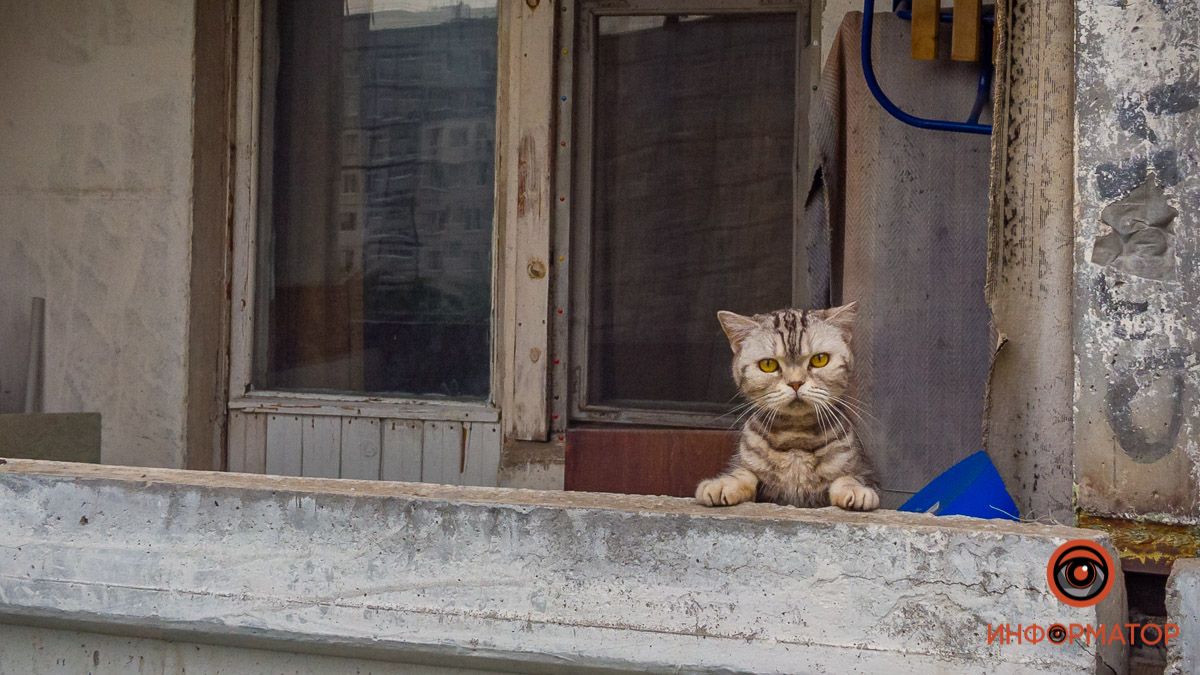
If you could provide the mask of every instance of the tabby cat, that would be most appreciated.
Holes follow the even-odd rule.
[[[717,314],[733,351],[732,373],[751,418],[743,426],[736,453],[726,474],[700,482],[695,499],[706,506],[732,505],[756,499],[794,506],[811,507],[835,505],[845,509],[869,511],[880,505],[872,468],[855,433],[852,418],[860,416],[859,404],[850,396],[853,362],[851,338],[857,310],[855,303],[823,310],[786,309],[748,317],[725,311]]]

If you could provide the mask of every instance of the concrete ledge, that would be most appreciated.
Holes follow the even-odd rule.
[[[1200,673],[1200,559],[1179,559],[1174,562],[1167,584],[1166,604],[1170,621],[1180,626],[1180,637],[1169,646],[1167,673],[1182,675]]]
[[[171,637],[209,644],[252,644],[287,651],[349,654],[369,658],[529,671],[564,668],[802,672],[901,672],[1056,673],[1125,670],[1120,646],[986,644],[987,624],[1123,623],[1125,594],[1120,582],[1104,602],[1090,609],[1071,608],[1055,600],[1044,581],[1046,561],[1061,542],[1078,537],[1108,542],[1100,533],[1069,528],[880,512],[863,514],[757,505],[710,511],[680,499],[239,475],[9,460],[0,471],[0,621]]]

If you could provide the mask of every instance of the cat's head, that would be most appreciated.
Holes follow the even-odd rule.
[[[732,372],[735,382],[743,395],[762,409],[782,411],[833,402],[847,393],[851,385],[851,371],[853,364],[851,341],[857,306],[853,302],[843,306],[817,310],[785,309],[749,317],[726,311],[718,312],[718,318],[733,350]]]

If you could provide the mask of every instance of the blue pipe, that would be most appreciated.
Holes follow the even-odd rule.
[[[967,121],[969,123],[977,123],[990,96],[991,84],[993,72],[993,68],[989,67],[982,70],[980,75],[976,98]]]
[[[910,114],[899,108],[883,91],[875,75],[872,58],[872,43],[874,8],[874,0],[864,0],[863,21],[861,40],[861,57],[864,76],[868,88],[884,110],[900,121],[918,128],[963,133],[991,135],[992,126],[977,123],[989,93],[991,78],[991,67],[986,68],[980,79],[980,86],[969,120],[965,122],[956,122],[918,117]]]

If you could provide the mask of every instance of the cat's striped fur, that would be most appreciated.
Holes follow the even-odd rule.
[[[747,400],[749,420],[744,424],[736,453],[726,474],[699,483],[695,498],[708,506],[730,505],[755,500],[808,507],[835,505],[848,509],[871,510],[878,507],[879,500],[871,466],[856,435],[853,423],[859,412],[851,393],[853,355],[850,345],[856,306],[852,304],[826,310],[788,309],[747,317],[724,311],[717,315],[734,351],[732,373],[740,391]],[[768,372],[759,365],[765,360],[774,361],[776,370]],[[828,359],[822,367],[815,365],[814,356]]]

